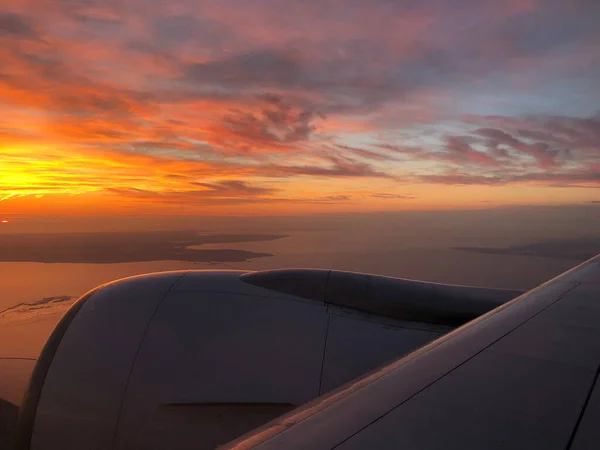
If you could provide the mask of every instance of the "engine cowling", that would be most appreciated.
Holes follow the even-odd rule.
[[[314,398],[415,349],[479,315],[517,296],[519,292],[443,285],[345,272],[321,270],[285,270],[261,272],[221,271],[170,272],[129,278],[98,287],[78,300],[61,319],[38,358],[21,405],[15,443],[18,450],[59,450],[212,449]]]

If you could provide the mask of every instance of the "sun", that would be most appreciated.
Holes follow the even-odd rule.
[[[5,224],[9,223],[9,221],[5,219],[0,222],[0,223]]]

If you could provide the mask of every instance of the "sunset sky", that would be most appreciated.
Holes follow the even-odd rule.
[[[377,211],[411,209],[485,208],[508,205],[589,203],[600,201],[600,2],[595,0],[416,1],[352,0],[279,1],[271,0],[11,0],[0,5],[0,220],[18,215],[163,214],[282,214],[339,211]]]

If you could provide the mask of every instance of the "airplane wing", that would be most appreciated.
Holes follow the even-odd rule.
[[[578,450],[598,448],[600,438],[600,390],[597,381],[600,370],[600,255],[595,258],[478,318],[424,347],[402,358],[300,408],[229,444],[226,449],[244,450],[307,449],[315,450],[402,449],[562,449]]]

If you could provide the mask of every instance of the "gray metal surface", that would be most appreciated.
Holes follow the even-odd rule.
[[[318,398],[310,404],[272,422],[255,433],[230,444],[228,448],[243,449],[362,449],[451,449],[512,448],[545,449],[587,448],[596,436],[593,424],[598,413],[596,389],[592,393],[600,365],[600,256],[477,319],[415,352],[331,394]]]
[[[211,449],[317,396],[319,392],[321,370],[328,318],[325,305],[313,302],[295,301],[255,294],[262,289],[239,282],[237,273],[223,274],[219,277],[199,272],[185,276],[170,293],[157,312],[138,355],[123,406],[115,449]],[[238,283],[244,288],[238,292]]]
[[[334,305],[364,311],[368,313],[403,320],[436,323],[456,327],[473,319],[522,294],[518,291],[441,284],[343,271],[308,269],[285,269],[246,273],[239,278],[247,283],[276,292],[280,292]]]
[[[398,448],[430,449],[434,448],[459,449],[471,448],[502,449],[510,448],[559,449],[566,448],[594,378],[600,355],[600,342],[597,330],[586,329],[578,323],[566,324],[552,309],[575,299],[587,298],[588,293],[579,291],[583,286],[577,286],[560,300],[489,347],[343,444],[340,449],[366,448],[369,443],[377,443],[377,448],[387,449]],[[600,325],[600,308],[590,317]],[[428,433],[427,429],[435,429],[436,433]]]
[[[214,448],[316,397],[322,392],[336,387],[447,332],[451,328],[418,323],[408,323],[341,308],[248,284],[240,280],[238,272],[198,272],[189,272],[174,285],[153,318],[136,359],[121,412],[116,443],[116,450],[188,449],[201,450]]]
[[[584,332],[588,332],[591,342],[585,343],[588,345],[600,346],[600,326],[596,320],[598,316],[600,308],[600,285],[596,283],[588,283],[578,286],[582,295],[578,302],[573,302],[573,308],[569,311],[564,310],[556,311],[562,318],[580,326]],[[588,450],[597,449],[600,445],[600,393],[600,383],[598,383],[598,376],[600,371],[600,367],[597,367],[595,384],[589,395],[585,410],[581,414],[581,419],[576,432],[573,437],[572,450]],[[584,291],[587,295],[583,295]]]
[[[329,307],[330,320],[323,364],[323,370],[320,393],[326,393],[368,372],[416,349],[436,339],[452,329],[444,329],[429,327],[425,324],[414,324],[403,327],[392,321],[388,327],[381,323],[381,319],[374,321],[375,317],[364,314],[349,313],[334,307]]]
[[[112,449],[118,416],[130,371],[140,343],[153,314],[168,290],[183,273],[164,273],[150,276],[134,277],[109,284],[92,295],[72,321],[62,339],[50,366],[37,409],[31,445],[31,450],[105,450]]]
[[[577,433],[573,437],[573,443],[570,450],[596,450],[600,445],[600,383],[598,383],[598,372],[595,385],[590,394],[586,407],[581,416],[581,420],[577,429]]]
[[[399,319],[455,326],[461,325],[519,296],[522,292],[507,290],[450,285],[348,272],[331,271],[327,285],[326,302],[336,305],[365,311],[370,313]]]

